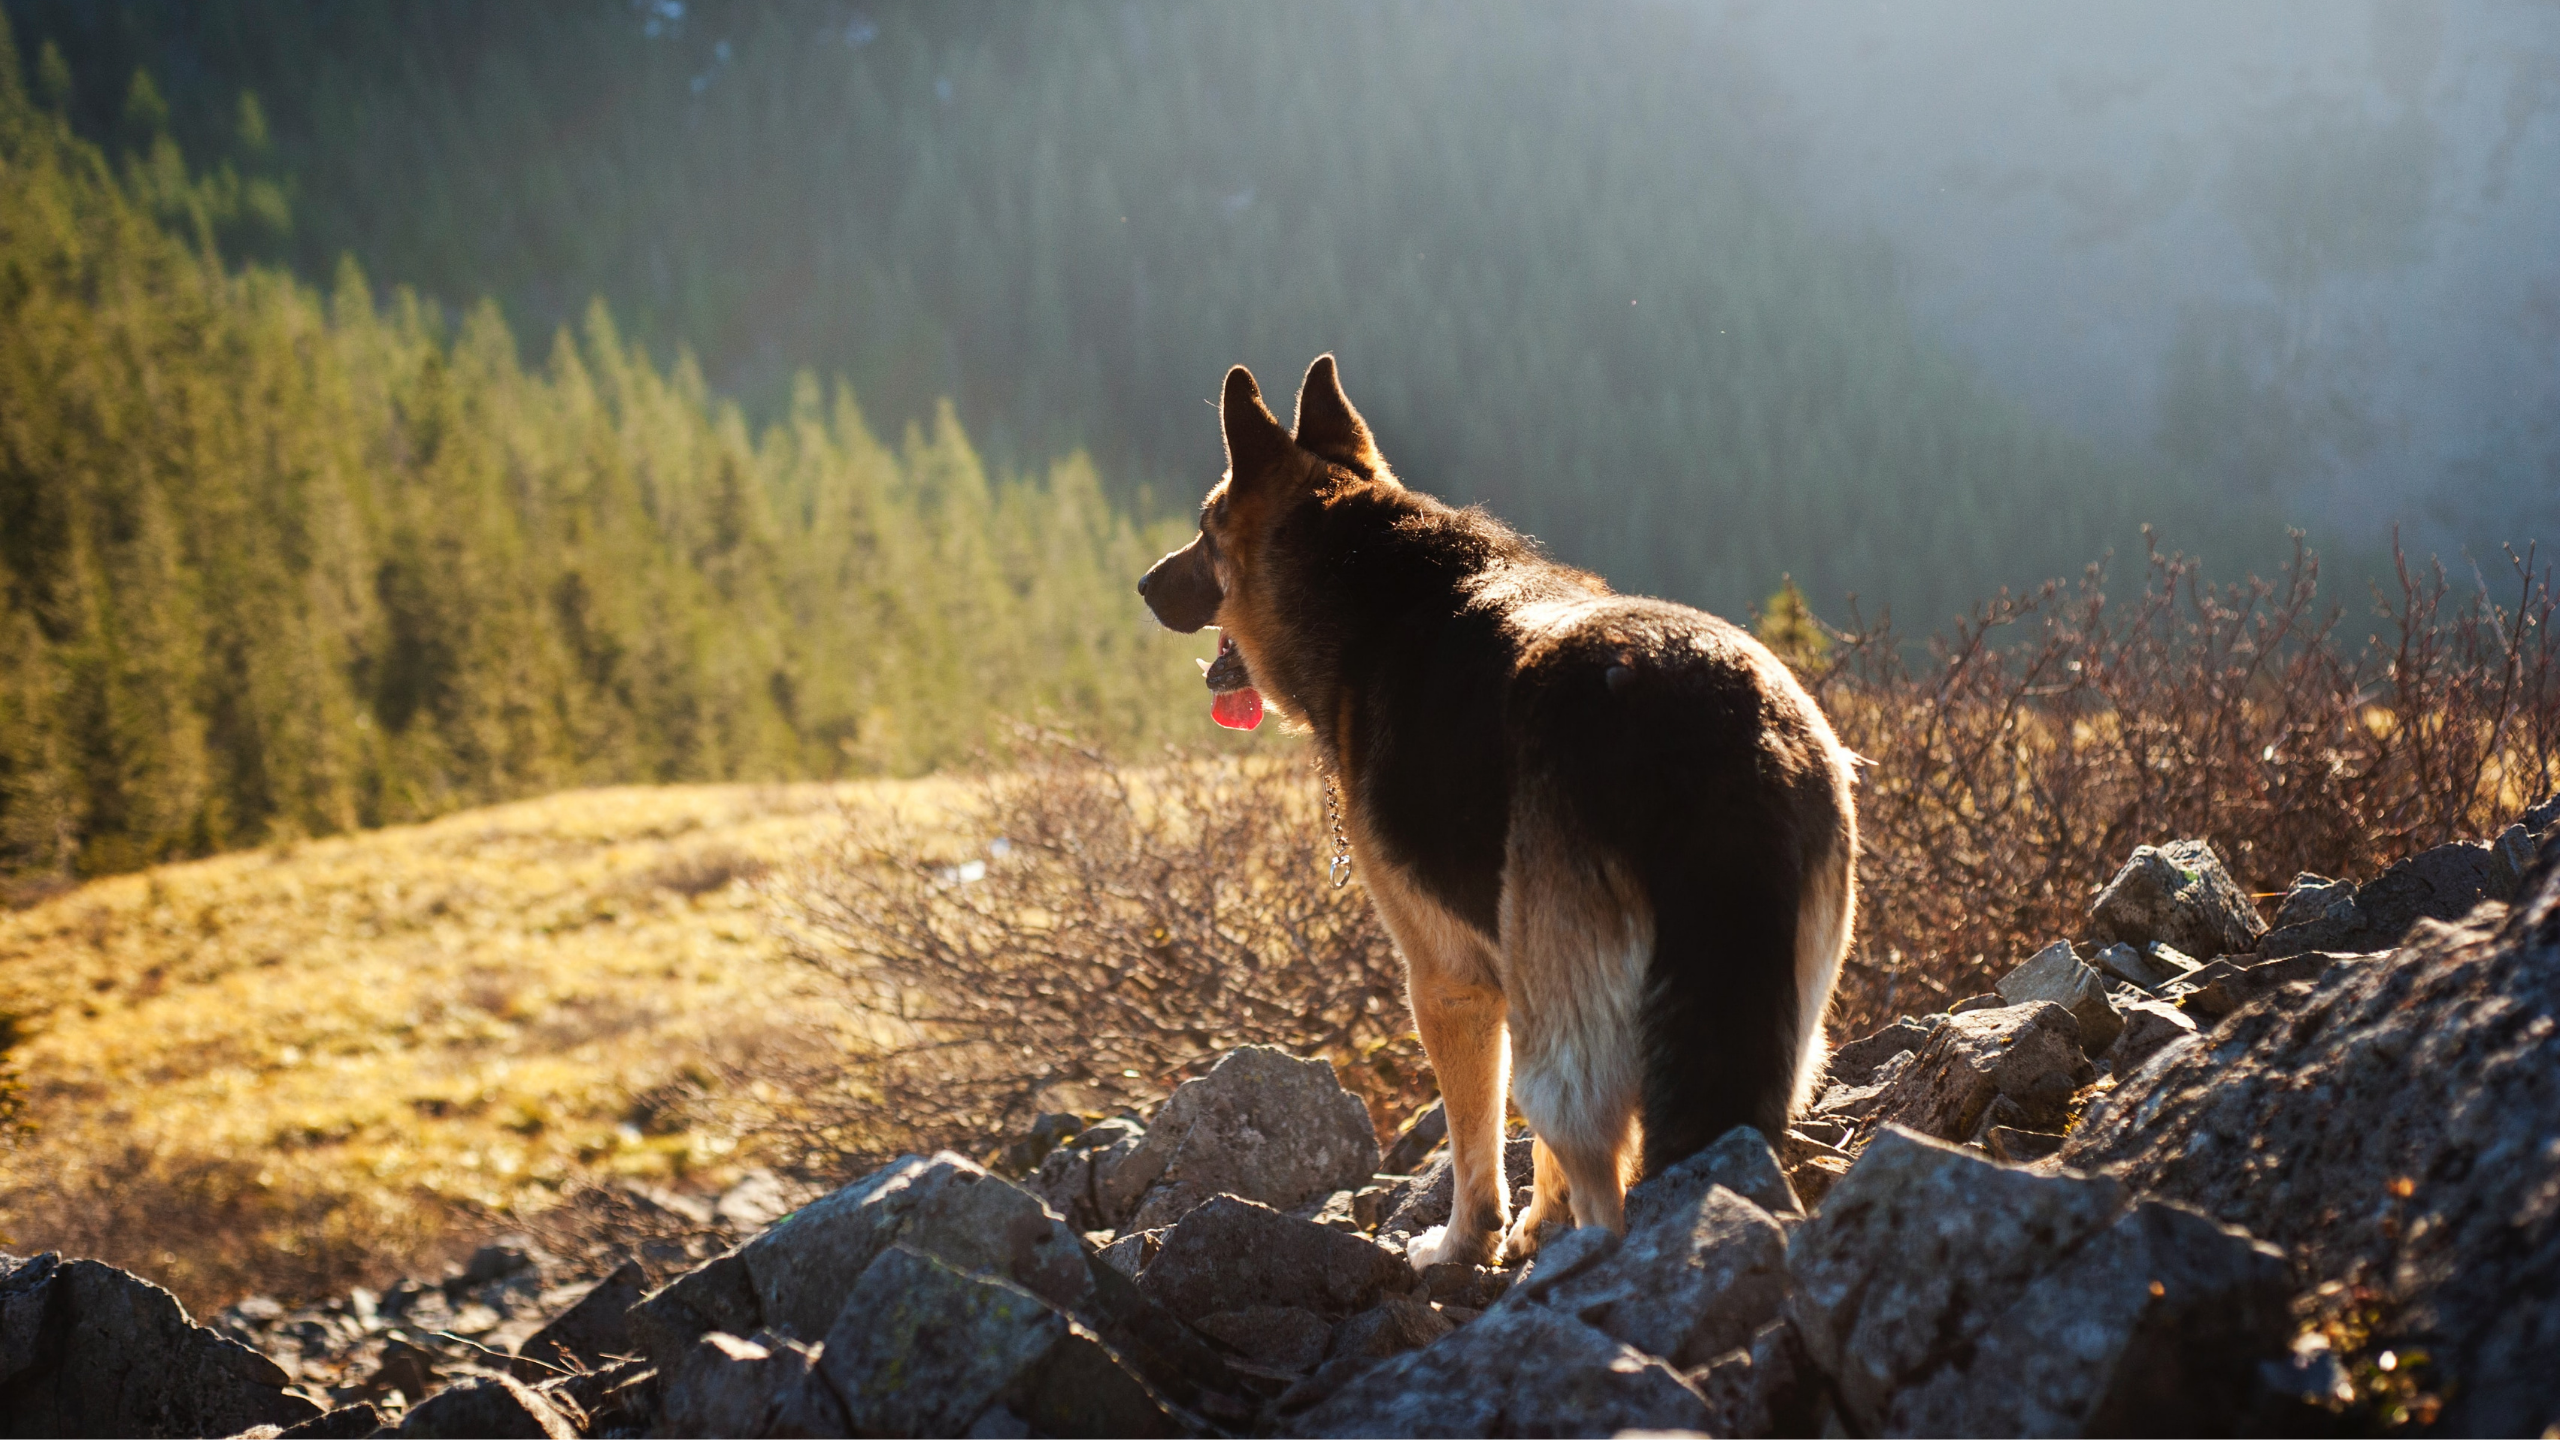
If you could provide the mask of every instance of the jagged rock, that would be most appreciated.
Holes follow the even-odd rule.
[[[1875,1070],[1898,1055],[1916,1052],[1926,1041],[1930,1033],[1946,1018],[1942,1015],[1899,1018],[1868,1035],[1838,1047],[1830,1056],[1825,1070],[1832,1083],[1856,1087],[1872,1083]]]
[[[385,1428],[383,1415],[372,1403],[358,1401],[311,1417],[278,1431],[278,1440],[357,1440]]]
[[[582,1434],[638,1434],[656,1431],[660,1415],[659,1371],[639,1360],[623,1360],[592,1370],[580,1371],[546,1380],[534,1386],[538,1393],[568,1414]]]
[[[508,1376],[486,1375],[463,1378],[409,1409],[397,1432],[405,1440],[576,1440],[577,1432],[562,1413],[527,1386]]]
[[[674,1437],[751,1437],[844,1434],[847,1422],[832,1389],[815,1373],[821,1349],[766,1330],[749,1339],[715,1331],[701,1337],[668,1374],[663,1385],[659,1432]]]
[[[2183,979],[2202,967],[2199,963],[2168,944],[2154,942],[2141,948],[2120,943],[2103,947],[2094,958],[2094,967],[2148,994],[2157,994],[2167,986]]]
[[[1232,1195],[1281,1209],[1336,1190],[1362,1187],[1378,1169],[1380,1155],[1365,1103],[1341,1086],[1330,1065],[1321,1059],[1300,1059],[1274,1047],[1249,1045],[1229,1052],[1206,1074],[1177,1086],[1121,1167],[1114,1183],[1147,1187],[1127,1225],[1140,1229],[1172,1224],[1216,1195]]]
[[[1257,1363],[1286,1370],[1311,1371],[1326,1358],[1334,1327],[1326,1318],[1302,1307],[1255,1305],[1205,1314],[1192,1323],[1199,1329]]]
[[[1443,1102],[1435,1099],[1412,1118],[1382,1156],[1379,1169],[1383,1174],[1408,1175],[1414,1173],[1447,1138],[1447,1120]]]
[[[858,1278],[818,1357],[818,1371],[842,1402],[850,1433],[878,1435],[961,1435],[999,1406],[1017,1423],[1039,1433],[1144,1436],[1176,1434],[1183,1425],[1097,1334],[1036,1293],[991,1275],[967,1273],[903,1244],[882,1251]]]
[[[1647,1354],[1661,1357],[1681,1368],[1695,1367],[1749,1340],[1755,1331],[1776,1317],[1784,1291],[1786,1237],[1768,1212],[1720,1185],[1711,1185],[1685,1208],[1662,1214],[1640,1228],[1631,1224],[1624,1241],[1539,1290],[1533,1302],[1572,1315]]]
[[[1367,1228],[1360,1223],[1355,1212],[1355,1191],[1340,1190],[1292,1208],[1285,1212],[1295,1218],[1300,1218],[1322,1227],[1359,1234]]]
[[[1105,1120],[1075,1135],[1044,1157],[1035,1177],[1025,1184],[1079,1231],[1122,1228],[1148,1182],[1125,1166],[1146,1135],[1146,1126],[1125,1117]]]
[[[1446,1262],[1426,1267],[1417,1274],[1423,1292],[1442,1306],[1479,1311],[1498,1301],[1510,1288],[1516,1277],[1513,1271],[1491,1266],[1481,1266],[1460,1262]]]
[[[2289,1268],[2281,1252],[2183,1209],[2145,1201],[2110,1225],[2042,1276],[1934,1376],[1894,1396],[1883,1429],[1888,1435],[2202,1435],[2228,1433],[2248,1407],[2258,1364],[2283,1352],[2290,1333]]]
[[[2512,899],[2522,887],[2511,842],[2503,838],[2498,842],[2459,842],[2438,846],[2395,863],[2375,879],[2340,896],[2341,881],[2324,886],[2305,886],[2320,877],[2299,876],[2277,918],[2285,923],[2265,937],[2263,950],[2271,958],[2316,951],[2367,952],[2396,948],[2418,920],[2459,921],[2484,899]]]
[[[634,1353],[636,1344],[627,1319],[629,1310],[645,1296],[646,1278],[638,1263],[627,1261],[595,1285],[571,1307],[551,1320],[519,1347],[518,1355],[544,1370],[592,1369],[610,1357]],[[528,1369],[518,1371],[518,1378],[530,1380],[538,1377]]]
[[[525,1236],[510,1234],[476,1248],[459,1277],[462,1287],[472,1287],[525,1274],[539,1275],[556,1266],[558,1260]]]
[[[2012,1164],[2029,1164],[2057,1153],[2065,1138],[2064,1134],[2017,1129],[2004,1125],[1996,1125],[1986,1128],[1982,1141],[1985,1150],[1993,1159]]]
[[[2090,1055],[2103,1054],[2120,1032],[2123,1022],[2110,1001],[2101,975],[2080,960],[2068,940],[2052,944],[2004,976],[1994,988],[2013,1008],[2044,1001],[2063,1007],[2079,1022],[2081,1048]]]
[[[2134,1003],[2124,1011],[2124,1028],[2106,1056],[2111,1072],[2120,1079],[2136,1071],[2159,1050],[2173,1042],[2199,1032],[2196,1023],[2174,1004],[2147,1000]]]
[[[1373,1365],[1290,1423],[1292,1431],[1312,1436],[1377,1436],[1613,1434],[1623,1430],[1701,1430],[1709,1417],[1704,1401],[1677,1372],[1582,1322],[1535,1304],[1505,1304],[1430,1346]]]
[[[2003,1167],[1906,1130],[1891,1127],[1876,1137],[1814,1216],[1789,1242],[1787,1264],[1794,1286],[1786,1307],[1812,1359],[1829,1374],[1855,1426],[1871,1433],[1885,1421],[1895,1391],[1924,1380],[1965,1353],[2046,1268],[2125,1209],[2125,1187],[2111,1179],[2048,1175]]]
[[[1442,1154],[1421,1172],[1391,1188],[1377,1233],[1401,1232],[1414,1236],[1449,1220],[1453,1207],[1454,1176],[1449,1156]],[[1525,1134],[1507,1139],[1504,1152],[1505,1179],[1510,1190],[1534,1183],[1533,1137]]]
[[[1709,1434],[1730,1436],[1813,1435],[1824,1433],[1829,1412],[1827,1385],[1806,1354],[1792,1323],[1782,1318],[1760,1328],[1749,1347],[1726,1352],[1690,1375],[1710,1406]]]
[[[1414,1284],[1413,1272],[1398,1256],[1365,1238],[1283,1215],[1264,1204],[1222,1195],[1194,1211],[1172,1229],[1137,1281],[1141,1292],[1184,1320],[1250,1305],[1294,1306],[1337,1317],[1365,1308],[1386,1293],[1402,1291]]]
[[[2189,988],[2177,1001],[2182,1008],[2218,1020],[2254,1000],[2294,984],[2323,982],[2341,967],[2369,962],[2373,956],[2307,951],[2245,965],[2230,959],[2218,960],[2194,973],[2185,983]]]
[[[1899,1124],[1935,1137],[1954,1140],[1972,1137],[1995,1098],[2006,1097],[2018,1105],[2022,1122],[2031,1125],[2061,1121],[2076,1088],[2094,1079],[2095,1070],[2081,1050],[2079,1022],[2059,1004],[2039,1003],[1955,1015],[1938,1028],[1895,1081],[1872,1117],[1872,1124]]]
[[[1409,1296],[1389,1295],[1378,1304],[1336,1327],[1327,1356],[1315,1372],[1292,1385],[1272,1405],[1275,1415],[1288,1416],[1314,1406],[1340,1390],[1350,1379],[1380,1362],[1433,1343],[1457,1328],[1454,1323],[1426,1302]]]
[[[634,1336],[658,1365],[671,1365],[702,1334],[715,1329],[738,1335],[770,1327],[800,1338],[828,1334],[857,1278],[892,1244],[903,1244],[960,1269],[1003,1279],[1078,1317],[1176,1404],[1219,1417],[1232,1408],[1227,1368],[1210,1347],[1137,1290],[1128,1277],[1085,1249],[1081,1237],[1030,1194],[956,1154],[909,1157],[808,1205],[741,1247],[677,1278],[629,1312]]]
[[[1027,1180],[1038,1172],[1047,1156],[1059,1145],[1086,1128],[1084,1119],[1072,1113],[1040,1113],[1026,1132],[1009,1144],[992,1167],[996,1172],[1016,1181]]]
[[[2207,842],[2189,838],[2158,847],[2139,846],[2098,897],[2090,913],[2098,940],[2139,946],[2159,940],[2189,955],[2210,956],[2254,950],[2267,927]]]
[[[1120,1236],[1097,1252],[1099,1259],[1133,1281],[1161,1248],[1162,1239],[1169,1232],[1168,1228],[1131,1232]]]
[[[192,1321],[175,1297],[154,1284],[106,1264],[47,1253],[25,1261],[0,1256],[0,1435],[220,1435],[264,1425],[291,1425],[320,1413],[318,1406],[284,1392],[288,1377],[271,1359]]]
[[[2329,915],[2342,903],[2352,907],[2356,888],[2352,882],[2332,879],[2309,872],[2297,874],[2280,903],[2271,927],[2271,934],[2313,922]],[[2351,910],[2345,918],[2354,919]]]
[[[1851,1168],[1853,1157],[1835,1143],[1817,1138],[1801,1129],[1792,1129],[1780,1139],[1779,1154],[1790,1185],[1806,1207],[1818,1207],[1838,1180]]]
[[[1625,1198],[1624,1225],[1630,1234],[1667,1216],[1690,1213],[1710,1186],[1720,1185],[1772,1214],[1801,1214],[1802,1208],[1775,1151],[1763,1134],[1751,1127],[1736,1127],[1699,1152],[1630,1188]]]
[[[2212,1035],[2161,1059],[2093,1105],[2062,1153],[2066,1164],[2105,1168],[2144,1192],[2187,1204],[2289,1248],[2315,1279],[2368,1284],[2391,1320],[2374,1344],[2423,1347],[2446,1403],[2436,1427],[2445,1434],[2533,1434],[2560,1414],[2560,1370],[2548,1362],[2560,1342],[2560,1134],[2560,845],[2546,840],[2523,895],[2496,930],[2421,923],[2396,955],[2342,969],[2304,997],[2289,991],[2238,1011]]]

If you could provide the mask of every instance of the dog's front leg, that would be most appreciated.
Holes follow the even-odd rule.
[[[1417,1027],[1438,1080],[1448,1121],[1453,1172],[1452,1211],[1449,1223],[1415,1238],[1407,1253],[1416,1269],[1443,1262],[1489,1264],[1507,1228],[1509,1196],[1503,1161],[1503,1121],[1508,1063],[1507,1007],[1499,988],[1469,982],[1409,951],[1408,968]]]

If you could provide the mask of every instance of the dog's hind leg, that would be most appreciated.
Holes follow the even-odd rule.
[[[1570,1208],[1575,1224],[1621,1228],[1643,1081],[1641,1006],[1653,945],[1652,918],[1638,888],[1588,845],[1515,816],[1502,904],[1504,988],[1511,1001],[1515,1101],[1538,1135],[1565,1193],[1549,1197],[1549,1166],[1540,1166],[1539,1192],[1523,1222],[1506,1238],[1506,1257],[1524,1256],[1537,1248],[1536,1226]]]

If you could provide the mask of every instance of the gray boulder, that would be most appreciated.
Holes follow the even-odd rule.
[[[645,1274],[636,1262],[626,1261],[518,1346],[517,1355],[534,1364],[518,1369],[518,1378],[529,1380],[558,1371],[596,1368],[610,1357],[636,1353],[636,1343],[629,1328],[628,1313],[646,1294]]]
[[[1391,1186],[1382,1206],[1386,1214],[1377,1227],[1381,1236],[1395,1231],[1416,1236],[1433,1226],[1447,1224],[1453,1209],[1454,1175],[1449,1156],[1444,1152],[1417,1174]],[[1505,1180],[1511,1190],[1534,1183],[1533,1137],[1525,1134],[1507,1139],[1504,1151]]]
[[[1874,1032],[1836,1048],[1828,1059],[1826,1072],[1832,1084],[1855,1086],[1870,1084],[1877,1069],[1898,1055],[1916,1052],[1945,1016],[1935,1014],[1923,1017],[1900,1017]]]
[[[1649,1355],[1658,1356],[1683,1369],[1701,1366],[1721,1353],[1747,1343],[1754,1332],[1777,1316],[1786,1285],[1786,1236],[1768,1212],[1720,1185],[1711,1185],[1684,1211],[1662,1214],[1643,1227],[1631,1226],[1622,1243],[1537,1290],[1533,1301],[1575,1317]]]
[[[1248,1046],[1229,1052],[1206,1074],[1176,1087],[1112,1179],[1116,1188],[1144,1187],[1128,1225],[1143,1229],[1172,1224],[1216,1195],[1233,1195],[1283,1210],[1337,1190],[1362,1188],[1376,1172],[1381,1156],[1365,1103],[1342,1087],[1328,1062],[1298,1058],[1274,1047]]]
[[[0,1436],[182,1436],[230,1434],[264,1425],[288,1426],[321,1413],[318,1406],[284,1392],[287,1375],[265,1355],[193,1322],[173,1295],[146,1280],[97,1261],[61,1259],[50,1252],[24,1261],[0,1255]]]
[[[1312,1407],[1339,1391],[1352,1378],[1382,1361],[1436,1342],[1456,1328],[1454,1323],[1424,1300],[1408,1295],[1389,1295],[1372,1308],[1336,1326],[1326,1358],[1312,1374],[1290,1386],[1273,1404],[1274,1415],[1289,1416]]]
[[[2013,1108],[1997,1121],[2027,1127],[2058,1127],[2075,1090],[2095,1079],[2095,1070],[2081,1049],[2079,1021],[2060,1005],[2040,1002],[1955,1015],[1939,1026],[1890,1087],[1872,1116],[1872,1123],[1901,1125],[1938,1139],[1961,1140],[1973,1137],[1998,1099],[2008,1099]]]
[[[2060,941],[2048,946],[2002,978],[1994,988],[2011,1007],[2049,1001],[2071,1012],[2080,1025],[2080,1041],[2085,1052],[2093,1056],[2104,1053],[2120,1032],[2123,1022],[2108,997],[2103,976],[2080,960],[2069,941]]]
[[[2446,1405],[2437,1423],[2443,1433],[2535,1434],[2560,1412],[2560,1228],[2560,1010],[2560,845],[2547,841],[2518,903],[2495,928],[2421,923],[2396,955],[2339,969],[2307,995],[2288,990],[2241,1009],[2209,1037],[2162,1058],[2093,1105],[2062,1153],[2067,1164],[2104,1169],[2147,1193],[2186,1204],[2288,1248],[2315,1280],[2369,1285],[2388,1320],[2374,1348],[2424,1348]]]
[[[2365,952],[2395,948],[2419,920],[2459,921],[2485,899],[2509,900],[2519,893],[2523,879],[2516,872],[2516,842],[2502,838],[2499,842],[2460,842],[2439,846],[2399,861],[2361,887],[2345,887],[2342,881],[2310,886],[2320,877],[2299,877],[2278,916],[2281,926],[2264,937],[2264,953],[2274,958],[2314,951]]]
[[[2140,946],[2155,941],[2164,942],[2189,955],[2207,957],[2253,950],[2267,929],[2245,894],[2233,880],[2207,841],[2189,838],[2160,846],[2140,846],[2099,895],[2091,910],[2092,929],[2099,941]]]
[[[820,1348],[765,1330],[748,1340],[716,1331],[699,1338],[663,1382],[658,1434],[674,1437],[753,1437],[838,1435],[847,1433],[848,1422],[832,1388],[817,1373]]]
[[[1312,1370],[1326,1358],[1335,1325],[1323,1316],[1301,1307],[1257,1304],[1203,1315],[1193,1322],[1197,1329],[1234,1349],[1256,1364],[1303,1373]]]
[[[1158,1253],[1139,1276],[1139,1291],[1185,1320],[1246,1306],[1292,1306],[1331,1316],[1344,1316],[1374,1304],[1383,1294],[1408,1290],[1415,1282],[1414,1272],[1399,1256],[1363,1237],[1281,1214],[1265,1205],[1223,1195],[1190,1213],[1167,1234]]]
[[[2173,1004],[2146,1000],[2129,1005],[2124,1012],[2124,1028],[2106,1056],[2112,1074],[2120,1078],[2130,1075],[2168,1044],[2198,1033],[2197,1023]]]
[[[1799,1214],[1803,1209],[1773,1148],[1757,1128],[1736,1127],[1703,1150],[1630,1188],[1625,1198],[1624,1224],[1628,1233],[1636,1232],[1663,1218],[1690,1215],[1709,1187],[1720,1185],[1774,1215]]]
[[[2041,1276],[1934,1375],[1892,1397],[1882,1430],[1889,1435],[2227,1435],[2249,1408],[2258,1364],[2284,1352],[2291,1333],[2289,1268],[2281,1252],[2184,1209],[2146,1202],[2116,1220]]]
[[[1039,1195],[1078,1232],[1121,1229],[1152,1176],[1142,1179],[1126,1165],[1145,1137],[1146,1127],[1131,1118],[1107,1119],[1077,1134],[1046,1154],[1026,1188]]]
[[[2172,946],[2155,942],[2143,947],[2121,944],[2108,945],[2100,949],[2093,961],[2095,967],[2106,974],[2148,993],[2156,994],[2201,968],[2200,964]]]
[[[925,1253],[898,1244],[880,1253],[858,1279],[822,1349],[816,1369],[843,1405],[850,1433],[868,1435],[962,1435],[1001,1410],[995,1424],[1018,1434],[1155,1436],[1177,1434],[1186,1426],[1094,1332],[1037,1294],[1003,1279],[961,1271]]]
[[[1291,1431],[1311,1436],[1514,1436],[1612,1434],[1627,1430],[1700,1431],[1710,1416],[1703,1399],[1677,1372],[1588,1325],[1540,1304],[1505,1304],[1428,1347],[1373,1365],[1291,1422]]]
[[[1082,1239],[1036,1197],[956,1154],[907,1158],[803,1208],[737,1249],[677,1278],[629,1312],[634,1337],[658,1366],[670,1366],[711,1329],[744,1336],[769,1327],[801,1339],[828,1334],[857,1278],[891,1245],[905,1245],[965,1271],[1001,1278],[1076,1316],[1177,1404],[1222,1419],[1236,1413],[1228,1370],[1212,1348],[1139,1292],[1127,1276],[1084,1247]]]
[[[2125,1187],[2111,1179],[2048,1175],[2004,1167],[1898,1127],[1880,1133],[1788,1247],[1787,1266],[1794,1285],[1786,1307],[1813,1361],[1830,1376],[1856,1428],[1872,1433],[1885,1422],[1895,1394],[1958,1362],[2042,1273],[2126,1208]]]
[[[576,1440],[578,1432],[563,1414],[533,1390],[508,1375],[467,1376],[424,1400],[406,1413],[397,1433],[406,1440]]]

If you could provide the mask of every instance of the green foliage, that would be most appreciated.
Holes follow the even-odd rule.
[[[1791,575],[1782,576],[1781,586],[1764,601],[1757,613],[1754,628],[1756,636],[1783,660],[1800,672],[1819,670],[1832,649],[1832,638],[1816,617]]]
[[[209,239],[228,181],[189,175],[165,137],[118,167],[24,94],[19,60],[0,26],[0,871],[110,871],[213,848],[404,820],[564,785],[912,772],[965,759],[1004,717],[1062,713],[1123,746],[1205,729],[1186,642],[1147,625],[1129,583],[1167,542],[1107,504],[1094,466],[1077,456],[1021,481],[992,475],[946,405],[891,446],[876,437],[847,389],[800,377],[777,421],[759,431],[710,393],[690,358],[661,369],[596,305],[530,369],[493,304],[448,322],[410,292],[378,305],[351,261],[326,295],[271,269],[226,270]]]
[[[1776,103],[1700,7],[1485,4],[809,3],[805,0],[369,0],[5,0],[30,29],[71,46],[83,134],[118,134],[109,100],[138,66],[162,77],[188,154],[291,182],[292,230],[219,228],[227,253],[265,255],[321,277],[342,253],[451,305],[491,294],[525,334],[539,336],[600,294],[655,356],[691,348],[715,386],[776,415],[799,365],[844,374],[892,429],[951,397],[1000,466],[1088,447],[1126,502],[1141,486],[1186,505],[1219,469],[1216,427],[1196,402],[1240,359],[1283,395],[1312,355],[1332,349],[1401,474],[1428,490],[1492,508],[1619,586],[1742,612],[1784,569],[1827,607],[1851,592],[1927,625],[1997,588],[2071,572],[2150,521],[2175,536],[2252,530],[2160,474],[2104,459],[2006,405],[1910,324],[1884,246],[1843,242],[1801,219]],[[273,141],[263,161],[245,151],[235,115],[243,88],[260,96]]]

